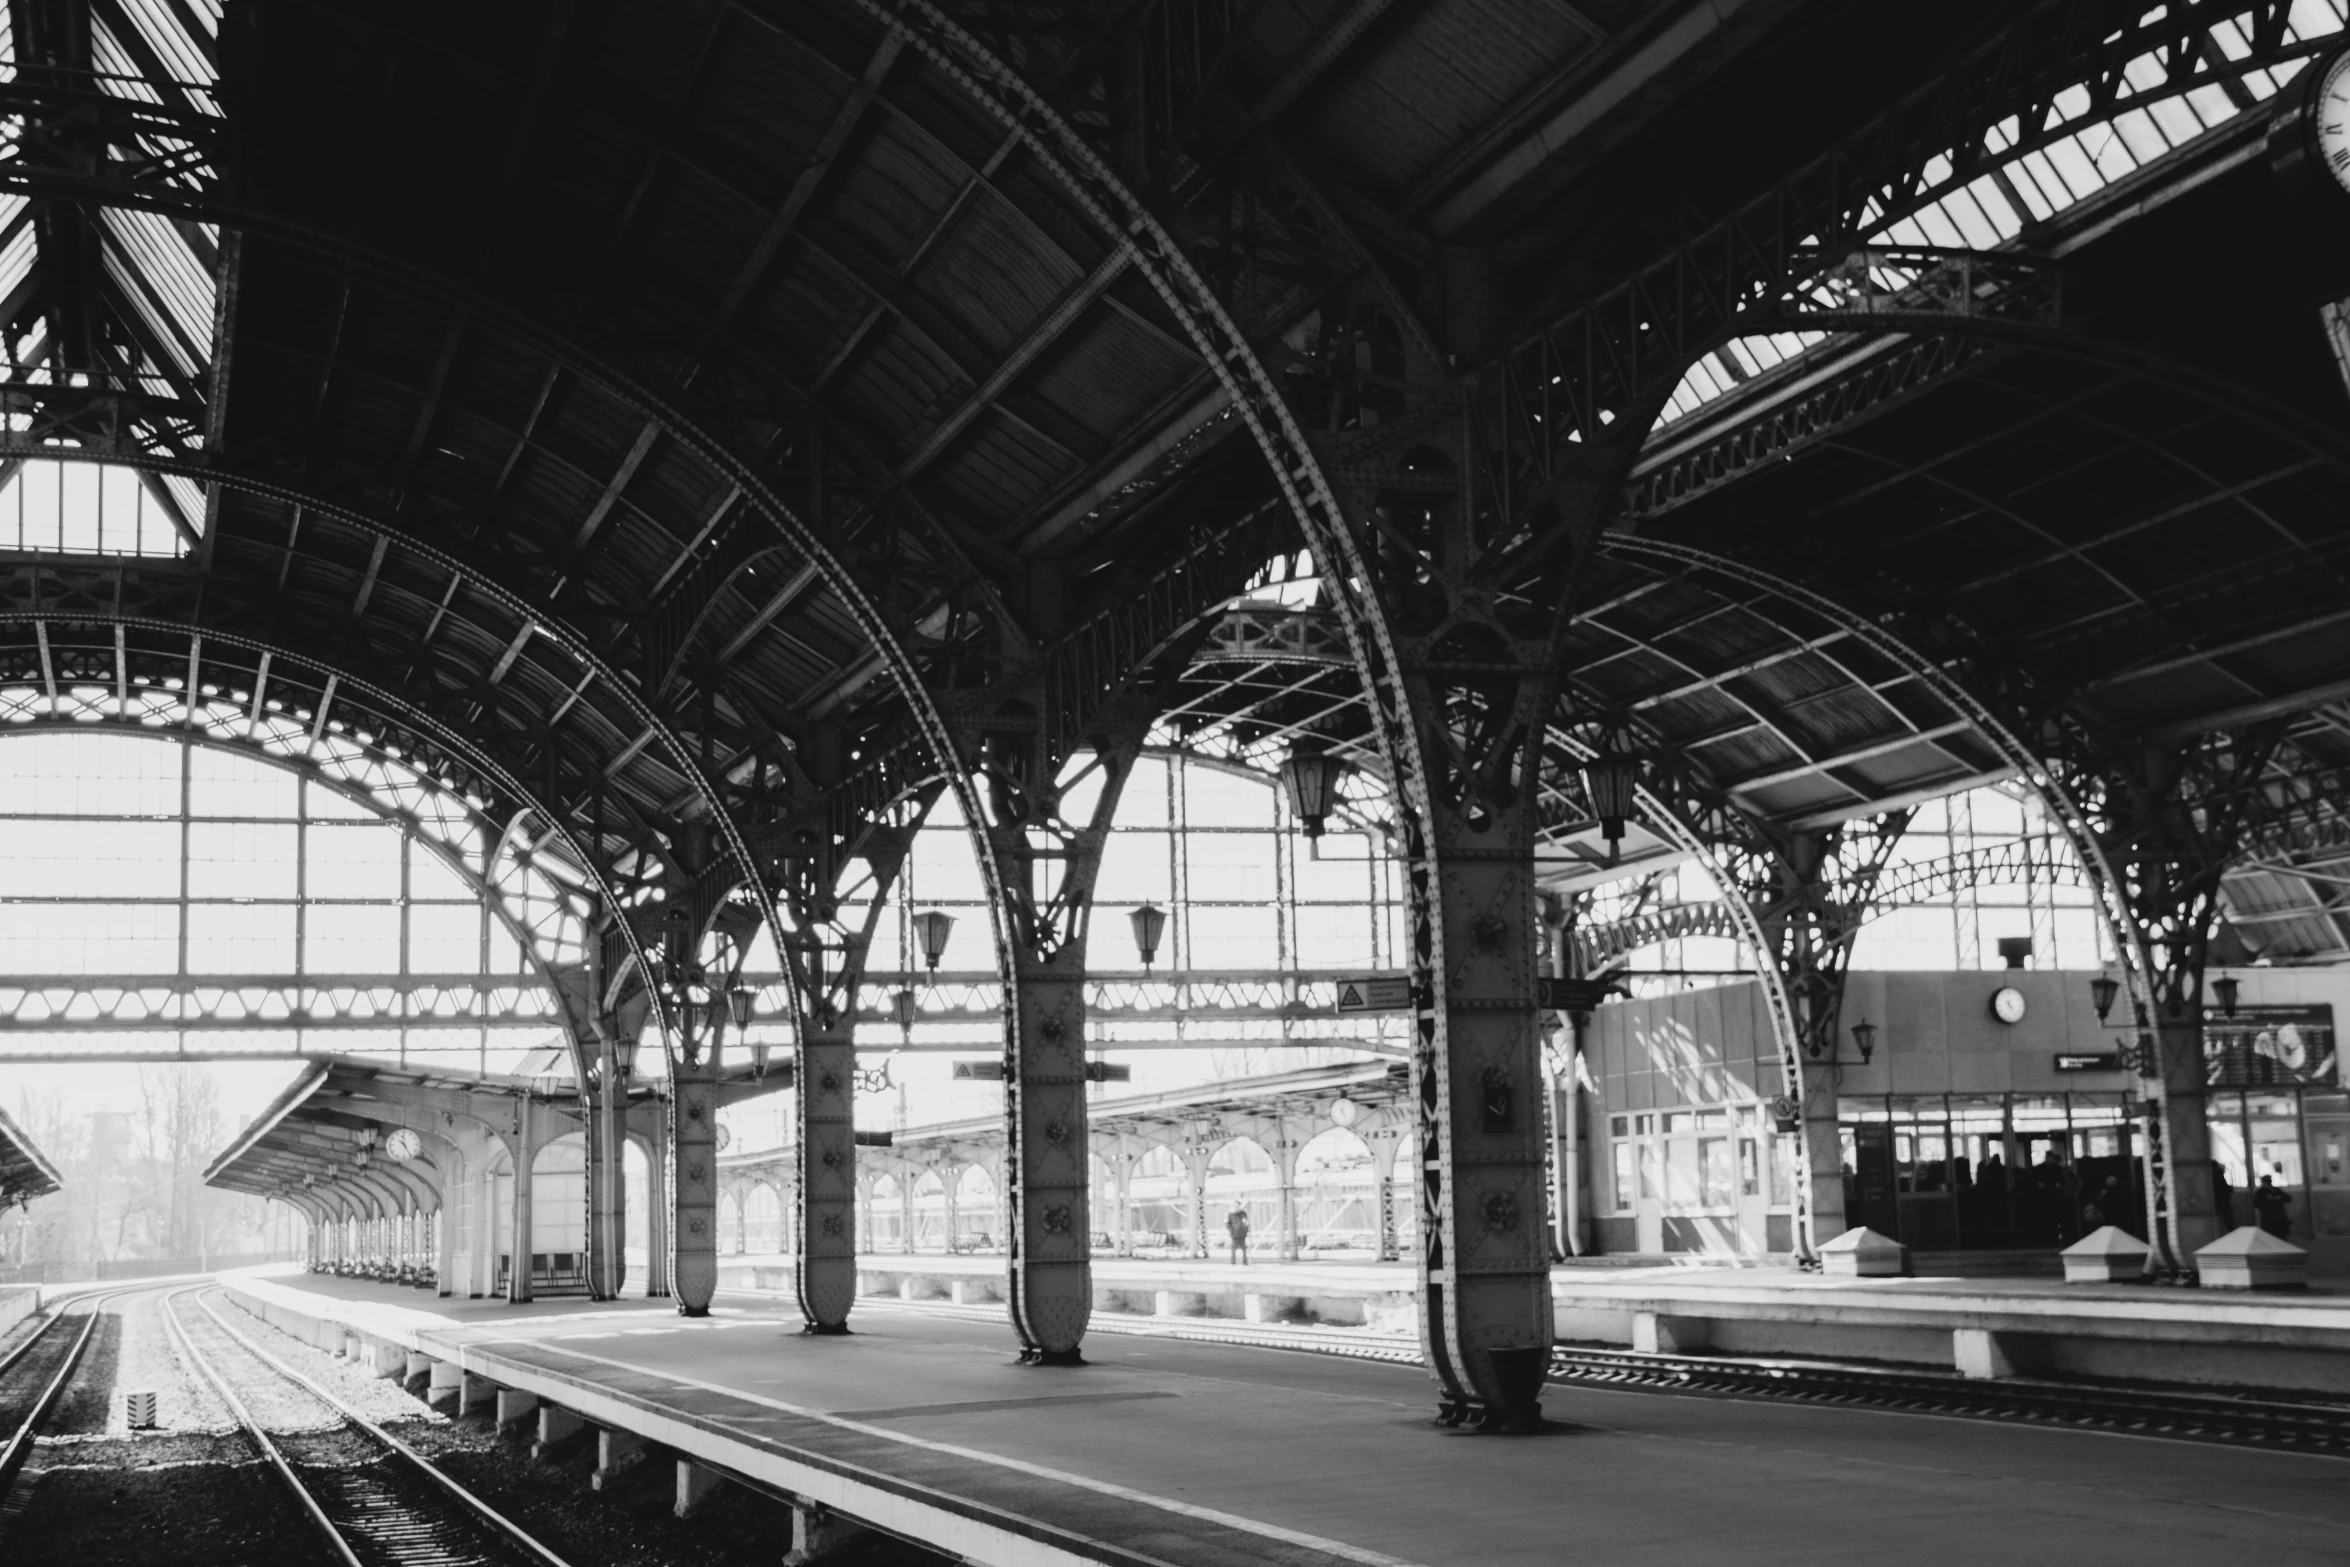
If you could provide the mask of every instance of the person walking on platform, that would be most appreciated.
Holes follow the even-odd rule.
[[[1236,1204],[1228,1216],[1226,1225],[1229,1239],[1230,1258],[1233,1265],[1248,1265],[1248,1238],[1250,1231],[1250,1222],[1248,1214],[1244,1206]]]
[[[2252,1198],[2259,1228],[2281,1239],[2289,1237],[2290,1223],[2289,1208],[2291,1196],[2275,1185],[2273,1177],[2263,1174]]]

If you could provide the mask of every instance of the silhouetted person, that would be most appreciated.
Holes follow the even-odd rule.
[[[1246,1265],[1248,1261],[1248,1238],[1250,1231],[1250,1221],[1245,1208],[1236,1205],[1228,1216],[1226,1225],[1229,1239],[1230,1259],[1233,1265]]]
[[[2238,1227],[2233,1206],[2232,1186],[2224,1166],[2215,1161],[2212,1166],[2212,1177],[2214,1192],[2214,1210],[2218,1220],[2221,1233],[2226,1233]]]
[[[2290,1226],[2289,1207],[2291,1200],[2290,1195],[2274,1184],[2273,1176],[2263,1175],[2252,1199],[2259,1227],[2268,1233],[2281,1239],[2289,1235]]]

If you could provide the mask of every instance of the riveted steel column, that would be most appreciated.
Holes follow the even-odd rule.
[[[681,1059],[673,1061],[670,1129],[674,1214],[671,1232],[671,1286],[680,1316],[706,1316],[717,1283],[717,1164],[715,1070],[705,1063],[687,1064]]]
[[[1440,803],[1433,813],[1434,860],[1442,872],[1431,912],[1441,919],[1446,978],[1442,1031],[1423,995],[1414,1074],[1419,1116],[1415,1169],[1420,1187],[1423,1344],[1431,1363],[1480,1400],[1482,1409],[1447,1408],[1448,1421],[1475,1416],[1489,1428],[1536,1425],[1552,1335],[1541,1039],[1536,1010],[1539,923],[1534,875],[1533,790],[1528,787],[1513,807],[1470,812]]]
[[[627,1086],[619,1075],[617,1041],[600,1030],[597,1040],[598,1066],[596,1083],[586,1092],[585,1119],[589,1187],[588,1270],[591,1296],[602,1301],[620,1298],[625,1286],[625,1105]]]
[[[853,1026],[845,1012],[830,1028],[810,1027],[804,1018],[798,1052],[795,1288],[807,1331],[820,1334],[844,1334],[856,1293],[856,1152],[854,1138],[854,1071]]]
[[[1013,1319],[1027,1346],[1027,1357],[1042,1364],[1075,1364],[1092,1309],[1085,1046],[1084,941],[1079,935],[1048,959],[1018,954],[1020,1036],[1007,1080],[1007,1119],[1016,1139],[1009,1170],[1012,1182],[1009,1293]]]
[[[2170,1234],[2166,1237],[2180,1268],[2192,1267],[2195,1253],[2234,1227],[2234,1216],[2219,1214],[2207,1114],[2207,1072],[2200,1006],[2189,1006],[2177,1017],[2161,1017],[2153,1034],[2160,1081],[2155,1117],[2159,1122],[2162,1173],[2166,1181]],[[2199,974],[2194,989],[2201,990]]]
[[[513,1168],[510,1246],[506,1298],[510,1304],[526,1303],[533,1299],[531,1269],[534,1217],[533,1189],[534,1163],[539,1144],[538,1130],[531,1106],[526,1103],[517,1108],[517,1130],[511,1145]]]

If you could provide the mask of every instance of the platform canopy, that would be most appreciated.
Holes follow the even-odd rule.
[[[27,1135],[4,1111],[0,1109],[0,1207],[10,1203],[23,1203],[61,1190],[63,1183],[60,1174]]]

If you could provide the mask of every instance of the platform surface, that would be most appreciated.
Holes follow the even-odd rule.
[[[748,1296],[724,1296],[711,1318],[688,1322],[660,1302],[454,1303],[395,1287],[295,1274],[261,1286],[313,1297],[317,1308],[402,1326],[429,1347],[465,1351],[472,1362],[542,1366],[751,1443],[796,1443],[1117,1546],[1117,1559],[1184,1566],[1246,1562],[1483,1564],[1880,1562],[1896,1551],[1907,1566],[2029,1560],[2087,1563],[2342,1562],[2350,1535],[2350,1463],[2321,1457],[1889,1412],[1553,1387],[1544,1406],[1559,1428],[1534,1438],[1481,1437],[1432,1426],[1432,1383],[1418,1368],[1208,1344],[1097,1333],[1081,1369],[1019,1368],[1007,1331],[991,1323],[877,1302],[860,1304],[850,1338],[804,1338],[793,1310]]]

